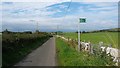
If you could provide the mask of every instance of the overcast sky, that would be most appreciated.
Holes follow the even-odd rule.
[[[118,2],[88,2],[84,0],[86,2],[80,2],[76,0],[73,0],[70,4],[70,0],[62,1],[58,0],[59,1],[43,2],[32,2],[34,0],[31,0],[31,2],[5,2],[0,3],[0,11],[2,14],[2,29],[4,30],[6,29],[14,31],[25,31],[30,30],[34,31],[36,29],[37,21],[39,25],[39,30],[42,31],[58,31],[56,30],[63,31],[77,31],[77,27],[79,22],[79,18],[82,17],[86,17],[87,21],[85,24],[80,23],[80,29],[83,30],[96,30],[100,29],[117,28],[118,26]],[[36,20],[34,21],[29,21],[31,20]],[[57,28],[58,25],[58,30]]]

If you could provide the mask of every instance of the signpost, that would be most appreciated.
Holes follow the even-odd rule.
[[[86,18],[79,18],[78,31],[78,50],[79,52],[81,48],[79,47],[81,47],[80,44],[80,23],[86,23]]]

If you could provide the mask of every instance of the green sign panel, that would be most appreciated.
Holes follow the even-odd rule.
[[[79,21],[80,19],[80,23],[86,23],[86,18],[80,18]]]

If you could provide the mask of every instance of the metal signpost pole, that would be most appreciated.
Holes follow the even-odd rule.
[[[86,18],[79,18],[78,29],[78,51],[82,50],[81,49],[81,48],[80,41],[81,43],[80,38],[80,23],[86,23]]]
[[[78,23],[78,51],[80,51],[80,23]]]

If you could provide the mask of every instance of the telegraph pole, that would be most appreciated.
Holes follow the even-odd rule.
[[[38,21],[34,20],[29,20],[36,23],[35,30],[38,31],[39,31],[39,26]]]
[[[39,30],[38,26],[39,28],[39,25],[37,21],[36,20],[37,24],[36,30]]]

